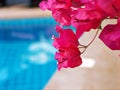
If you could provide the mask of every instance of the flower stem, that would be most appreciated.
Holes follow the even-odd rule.
[[[92,40],[85,46],[86,45],[82,45],[80,44],[79,48],[84,48],[84,50],[80,53],[83,54],[86,50],[93,42],[97,36],[100,28],[98,28],[96,33]]]
[[[98,28],[96,33],[92,40],[91,40],[87,46],[87,47],[91,45],[97,36],[99,31],[99,28]]]

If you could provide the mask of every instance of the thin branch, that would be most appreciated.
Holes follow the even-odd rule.
[[[97,30],[96,34],[95,35],[91,41],[90,40],[89,44],[85,45],[87,46],[80,44],[79,44],[78,48],[86,48],[80,53],[83,54],[86,50],[93,42],[97,36],[101,27],[101,25]]]

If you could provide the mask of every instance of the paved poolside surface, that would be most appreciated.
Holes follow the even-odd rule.
[[[83,65],[79,67],[72,69],[64,69],[60,71],[57,71],[54,75],[50,81],[47,85],[45,89],[46,90],[120,90],[120,56],[120,51],[113,51],[108,48],[104,45],[102,41],[100,41],[97,37],[93,43],[86,51],[82,56],[83,58]],[[92,38],[95,34],[96,31],[93,30],[92,32],[87,35],[83,35],[83,39],[79,41],[86,44],[88,40]],[[117,21],[113,20],[112,21],[106,20],[107,21],[103,22],[103,26],[107,23],[114,23]],[[84,38],[85,37],[87,38]]]

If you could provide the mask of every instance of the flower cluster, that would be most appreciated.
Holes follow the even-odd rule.
[[[107,46],[111,49],[114,50],[120,50],[120,0],[43,0],[39,5],[42,10],[46,10],[46,9],[51,11],[54,18],[59,24],[59,27],[57,24],[56,29],[56,30],[59,34],[59,37],[57,37],[53,36],[54,42],[53,41],[53,46],[58,50],[55,55],[55,58],[58,62],[58,69],[60,70],[62,67],[67,68],[69,67],[72,68],[79,66],[82,62],[82,60],[80,56],[83,52],[80,51],[79,48],[82,47],[86,48],[90,45],[84,46],[86,45],[81,45],[78,41],[78,40],[84,32],[88,32],[93,29],[98,30],[100,29],[101,23],[103,20],[108,18],[111,19],[117,19],[117,24],[109,24],[105,26],[99,36],[99,37],[105,44]],[[69,28],[69,26],[72,26],[76,28],[76,32],[74,33],[72,29]],[[68,26],[68,29],[64,29],[63,26]]]

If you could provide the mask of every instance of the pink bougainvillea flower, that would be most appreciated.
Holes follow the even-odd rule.
[[[71,11],[69,7],[64,3],[59,2],[55,2],[57,3],[54,3],[52,7],[55,7],[53,8],[52,9],[52,14],[55,20],[61,24],[62,25],[70,26],[69,25],[71,24],[71,16],[70,15]]]
[[[120,13],[120,0],[112,0],[113,8],[114,6],[118,14]]]
[[[48,5],[47,1],[43,0],[45,1],[40,2],[39,5],[40,9],[44,10],[48,9]]]
[[[108,16],[114,17],[118,15],[119,15],[120,11],[120,0],[96,0],[97,5],[107,14],[108,14]]]
[[[43,0],[44,1],[40,2],[39,7],[43,10],[47,10],[45,9],[51,10],[52,14],[52,15],[56,21],[60,23],[62,25],[64,25],[69,26],[71,23],[71,15],[70,17],[71,13],[70,15],[71,11],[70,7],[67,2],[66,4],[66,2],[70,1],[68,0],[47,0],[49,1]]]
[[[67,2],[69,6],[74,7],[79,7],[83,5],[84,4],[80,1],[82,0],[68,0],[65,2]]]
[[[56,21],[60,23],[61,25],[65,26],[69,26],[71,24],[70,20],[71,22],[71,18],[68,10],[62,9],[55,9],[54,11],[53,9],[52,15]]]
[[[101,22],[104,18],[105,17],[101,12],[96,10],[97,9],[89,9],[89,10],[85,8],[80,8],[74,11],[73,12],[72,16],[71,23],[76,29],[76,34],[78,39],[79,38],[83,32],[88,31],[92,30],[90,29],[94,29],[98,28]]]
[[[57,1],[55,0],[44,0],[40,2],[39,5],[39,7],[43,10],[47,10],[45,9],[51,10],[53,7],[52,8],[53,4]]]
[[[78,48],[78,46],[79,44],[77,39],[76,36],[71,29],[65,29],[65,30],[58,26],[57,25],[56,29],[59,34],[59,37],[54,37],[53,47],[54,46],[57,50],[58,48],[58,52],[56,52],[55,57],[55,58],[58,62],[58,70],[60,70],[62,68],[69,68],[67,67],[73,68],[79,66],[82,62],[80,55],[81,54]]]
[[[117,24],[113,25],[108,25],[104,28],[99,37],[110,49],[115,50],[120,50],[120,19],[119,19]]]

